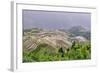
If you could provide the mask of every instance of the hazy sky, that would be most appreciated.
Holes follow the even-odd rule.
[[[68,29],[72,27],[73,26],[79,26],[80,25],[88,29],[90,29],[91,25],[91,14],[89,13],[84,13],[70,12],[57,12],[51,11],[53,12],[49,11],[42,11],[28,10],[23,10],[22,17],[23,17],[22,21],[23,19],[23,27],[24,29],[35,28],[51,29]]]

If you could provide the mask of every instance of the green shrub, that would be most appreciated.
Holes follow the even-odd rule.
[[[51,46],[47,44],[42,44],[38,45],[38,47],[34,50],[30,52],[26,51],[23,52],[23,62],[31,62],[38,61],[36,62],[49,61],[56,61],[71,60],[77,60],[86,59],[90,59],[91,57],[91,46],[89,42],[87,43],[78,43],[74,42],[71,48],[68,49],[70,50],[66,49],[67,53],[66,51],[65,53],[63,49],[65,49],[61,47],[61,48],[54,48]],[[57,50],[58,49],[58,53]]]

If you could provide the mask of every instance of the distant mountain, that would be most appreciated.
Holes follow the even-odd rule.
[[[71,32],[87,32],[88,30],[88,29],[82,26],[75,26],[71,27],[68,31]]]
[[[71,34],[72,37],[78,36],[82,36],[86,38],[88,40],[90,40],[91,34],[91,32],[87,29],[85,27],[79,26],[75,26],[73,27],[68,30]]]

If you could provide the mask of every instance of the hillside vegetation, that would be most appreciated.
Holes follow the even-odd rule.
[[[86,32],[84,32],[84,34],[79,31],[74,33],[75,32],[71,33],[73,32],[67,32],[58,30],[54,31],[51,31],[39,29],[34,28],[36,29],[26,30],[23,32],[23,62],[37,62],[52,61],[57,61],[72,60],[80,60],[91,59],[91,47],[90,34],[89,34]],[[89,36],[86,35],[88,34]],[[75,36],[72,36],[73,35]]]

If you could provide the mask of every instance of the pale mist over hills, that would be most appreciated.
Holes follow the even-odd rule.
[[[70,29],[75,27],[75,28],[79,27],[77,28],[84,28],[82,29],[86,30],[90,31],[91,27],[91,14],[89,13],[84,13],[80,12],[82,13],[76,12],[64,12],[58,11],[60,12],[48,11],[43,11],[29,10],[23,10],[22,17],[23,17],[22,21],[23,19],[23,28],[26,29],[37,28],[49,30],[57,30],[59,29],[70,30]]]

